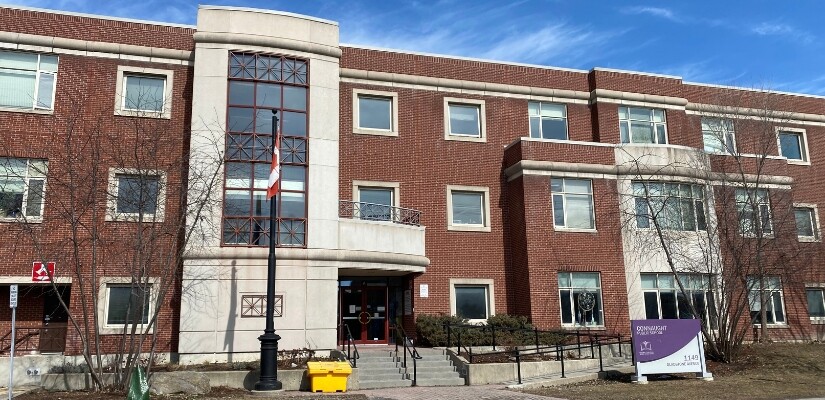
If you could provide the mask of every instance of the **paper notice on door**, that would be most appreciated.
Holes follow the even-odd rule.
[[[378,312],[374,313],[374,318],[380,318],[380,313],[376,313]]]
[[[356,311],[356,306],[354,305],[349,305],[349,313],[355,313]]]
[[[381,312],[385,311],[385,307],[381,306],[378,306],[377,309],[377,311]]]
[[[423,298],[427,298],[428,296],[428,288],[429,290],[428,284],[420,284],[420,297]]]

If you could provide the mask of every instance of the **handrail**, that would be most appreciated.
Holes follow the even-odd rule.
[[[403,327],[399,325],[395,325],[396,333],[400,333],[403,343],[403,348],[404,356],[403,363],[406,375],[408,375],[407,354],[409,353],[410,357],[413,361],[413,371],[412,386],[417,386],[417,364],[416,360],[422,358],[418,352],[413,342],[407,335]],[[396,339],[395,346],[396,357],[398,357],[398,342]]]
[[[339,200],[339,217],[365,220],[382,221],[386,221],[405,225],[420,226],[421,211],[409,208],[397,207],[381,204],[343,200]]]
[[[341,324],[346,330],[346,338],[347,356],[347,360],[351,362],[353,368],[357,368],[357,361],[360,357],[357,347],[355,343],[348,325],[341,323]]]
[[[561,362],[562,379],[566,376],[564,363],[565,353],[570,346],[575,346],[581,358],[582,338],[585,338],[584,345],[590,347],[590,358],[594,360],[598,352],[600,372],[604,372],[604,364],[602,350],[602,345],[619,344],[618,354],[623,358],[622,345],[631,342],[623,339],[620,333],[613,334],[572,331],[541,331],[535,328],[531,329],[523,328],[514,328],[445,323],[444,327],[447,332],[447,348],[451,347],[455,328],[460,328],[454,333],[457,339],[456,352],[460,355],[462,348],[468,356],[469,363],[473,363],[472,345],[464,346],[461,342],[461,330],[466,329],[475,329],[490,333],[488,344],[492,344],[493,351],[482,353],[488,355],[506,354],[512,357],[517,365],[517,381],[522,384],[521,369],[522,356],[539,356],[547,354],[554,355],[556,360]],[[496,351],[496,329],[511,332],[532,333],[535,339],[535,347],[520,349],[518,345],[513,349]],[[551,333],[560,335],[563,339],[551,344],[541,344],[539,338],[541,333]],[[575,336],[575,343],[571,342]]]

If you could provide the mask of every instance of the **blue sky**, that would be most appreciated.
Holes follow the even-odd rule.
[[[601,67],[634,70],[682,76],[687,81],[732,85],[825,95],[825,31],[822,18],[825,13],[825,3],[816,0],[768,1],[614,1],[530,0],[512,2],[483,0],[394,1],[298,0],[284,1],[238,1],[216,0],[210,4],[276,9],[339,21],[343,43],[582,69]],[[119,0],[97,1],[73,0],[0,0],[9,4],[195,25],[197,0]]]

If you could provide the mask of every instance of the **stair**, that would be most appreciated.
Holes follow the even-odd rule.
[[[407,387],[412,385],[413,371],[413,362],[409,354],[407,358],[408,367],[406,375],[403,366],[403,353],[396,357],[394,350],[364,350],[360,352],[360,357],[357,362],[359,389],[368,389],[398,387]],[[465,386],[465,379],[461,378],[443,350],[431,349],[418,349],[421,359],[416,360],[417,372],[417,378],[416,385],[421,386]]]

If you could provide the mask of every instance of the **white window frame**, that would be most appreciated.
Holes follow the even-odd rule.
[[[617,110],[619,122],[620,138],[619,142],[623,144],[637,144],[660,145],[665,145],[669,144],[669,135],[667,125],[667,113],[666,109],[648,107],[634,106],[619,106],[618,110]],[[631,123],[633,121],[650,123],[652,127],[652,131],[654,142],[634,142]],[[644,109],[649,110],[650,118],[649,120],[642,120],[632,119],[630,116],[630,108],[639,109]],[[621,139],[621,129],[622,123],[627,123],[628,129],[628,141],[624,143]],[[665,135],[665,143],[659,143],[657,126],[663,126]],[[661,111],[663,115],[663,121],[659,122],[656,122],[654,116],[656,111]],[[623,119],[621,116],[621,112],[622,108],[626,109],[627,119]]]
[[[5,177],[18,178],[23,180],[23,184],[24,190],[21,208],[22,215],[18,217],[10,217],[0,216],[0,222],[24,221],[28,223],[41,223],[43,220],[43,215],[45,211],[46,195],[48,183],[48,160],[44,159],[7,157],[0,157],[0,177]],[[28,206],[28,202],[30,183],[31,179],[43,180],[43,188],[41,193],[42,201],[39,216],[29,216],[25,214]],[[26,169],[25,176],[20,177],[16,177],[12,175],[6,175],[2,174],[4,161],[9,159],[26,160]],[[33,167],[32,164],[33,161],[41,161],[43,167],[42,176],[33,177],[28,174]]]
[[[171,115],[173,99],[174,72],[171,70],[125,66],[120,65],[117,70],[115,106],[114,114],[120,116],[171,119]],[[142,75],[164,79],[163,102],[163,107],[161,112],[127,109],[125,104],[126,100],[126,85],[125,81],[127,76],[135,76]]]
[[[119,287],[130,286],[132,282],[132,277],[101,277],[98,292],[98,300],[97,309],[99,317],[98,322],[100,333],[103,335],[120,334],[131,329],[136,324],[108,324],[109,292],[109,287]],[[155,277],[145,278],[144,284],[150,286],[149,301],[149,320],[154,314],[158,297],[158,289],[160,282],[160,278]],[[137,325],[137,329],[142,332],[145,328],[145,324],[142,323]],[[148,332],[154,333],[157,321]]]
[[[825,302],[825,283],[821,283],[817,284],[806,284],[806,306],[810,307],[807,303],[807,291],[811,290],[815,291],[819,291],[821,296],[823,296],[823,302]],[[825,325],[825,317],[816,317],[810,315],[810,311],[808,308],[808,313],[811,324],[818,325]]]
[[[734,121],[726,118],[702,117],[701,121],[703,140],[703,150],[707,153],[721,155],[734,155],[738,154],[736,141],[735,126]],[[705,139],[706,135],[711,135],[716,139],[720,139],[719,134],[724,135],[721,139],[721,143],[724,148],[720,151],[714,151],[708,150]],[[730,131],[724,131],[706,130],[704,126],[706,122],[712,120],[720,126],[727,125],[730,127]],[[728,139],[730,139],[730,149],[728,145]]]
[[[375,181],[353,180],[352,185],[352,197],[354,202],[360,202],[360,189],[387,189],[392,191],[392,203],[389,207],[399,207],[400,201],[400,183],[398,182]],[[381,220],[376,220],[377,222],[381,222]],[[354,217],[358,217],[355,214]],[[393,221],[392,219],[387,221]],[[354,214],[355,210],[353,210]]]
[[[444,126],[445,130],[444,135],[445,140],[476,142],[487,142],[486,127],[486,114],[485,101],[483,100],[460,98],[444,97]],[[477,107],[479,112],[479,136],[473,136],[458,134],[452,134],[450,124],[450,105],[468,106]]]
[[[560,324],[562,328],[594,328],[599,329],[605,327],[605,320],[604,301],[601,272],[597,271],[558,271],[556,275],[557,279],[557,299],[559,300]],[[599,280],[598,299],[600,318],[601,322],[597,324],[577,324],[575,314],[575,299],[573,295],[574,290],[582,287],[577,287],[572,285],[573,278],[572,277],[573,274],[596,274]],[[572,308],[573,323],[565,323],[563,320],[563,314],[561,296],[561,290],[570,290],[570,303]],[[568,274],[571,284],[570,286],[561,286],[558,278],[559,274]]]
[[[394,92],[360,89],[353,89],[353,133],[357,134],[383,136],[393,136],[397,137],[399,135],[398,118],[398,94]],[[360,104],[359,100],[361,97],[370,98],[376,98],[390,100],[391,104],[390,116],[391,120],[391,129],[387,130],[370,128],[365,128],[360,126]]]
[[[777,279],[779,283],[779,290],[771,289],[766,281],[765,293],[766,291],[768,298],[767,308],[769,306],[773,317],[773,322],[767,322],[767,326],[788,326],[788,314],[785,306],[783,284],[781,277],[777,276],[764,276],[762,279],[766,280]],[[756,292],[757,298],[760,290],[758,281],[759,277],[747,276],[749,307],[749,317],[753,320],[751,325],[758,326],[762,324],[756,321],[750,313],[753,312],[751,298],[751,292]],[[782,308],[783,318],[784,320],[780,322],[776,322],[776,321],[773,293],[779,293]]]
[[[817,204],[809,203],[793,203],[793,208],[795,213],[797,208],[807,209],[811,210],[812,226],[814,236],[799,236],[797,231],[797,237],[799,242],[819,242],[821,239],[821,233],[820,229],[818,209]]]
[[[569,140],[569,129],[567,105],[562,103],[534,100],[530,100],[528,103],[528,136],[533,139],[554,140]],[[565,139],[546,139],[543,135],[543,126],[541,122],[543,118],[563,121],[565,126]],[[543,117],[541,114],[541,109],[544,104],[564,107],[564,116],[560,118],[558,117]],[[538,137],[532,135],[535,133],[532,130],[532,121],[535,117],[539,122],[539,128]],[[537,103],[539,110],[539,115],[536,116],[530,115],[530,103]]]
[[[449,282],[450,284],[450,305],[451,315],[456,315],[457,313],[456,306],[457,308],[456,293],[456,287],[485,287],[487,296],[487,318],[483,319],[470,319],[469,322],[475,324],[485,324],[487,319],[491,316],[495,315],[495,303],[494,280],[490,279],[462,278],[451,278]]]
[[[119,221],[138,222],[140,218],[140,213],[119,213],[117,210],[118,188],[119,184],[118,175],[137,175],[158,176],[158,191],[156,212],[153,214],[143,213],[143,223],[148,223],[163,222],[165,214],[165,207],[167,180],[166,172],[161,170],[145,170],[129,168],[109,168],[108,184],[108,188],[106,221]]]
[[[762,237],[769,238],[774,237],[774,232],[772,212],[770,197],[770,191],[764,188],[754,189],[750,189],[738,188],[734,194],[735,203],[739,225],[739,232],[744,237],[757,237],[758,230],[762,230]],[[740,214],[744,211],[739,207],[751,207],[750,196],[749,192],[756,192],[759,191],[763,191],[766,193],[765,197],[766,201],[756,204],[756,219],[754,222],[753,231],[746,231],[743,229],[744,225]],[[761,213],[762,207],[766,207],[768,211],[768,224],[770,228],[770,232],[765,232],[762,223]],[[738,202],[736,198],[739,191],[745,192],[749,199],[745,202]]]
[[[491,232],[490,219],[490,196],[488,187],[472,186],[448,185],[446,190],[447,198],[447,229],[450,231],[466,231]],[[483,208],[482,212],[483,224],[453,224],[453,203],[452,196],[453,192],[470,192],[482,194],[483,199],[482,204]]]
[[[38,65],[37,70],[34,70],[36,76],[35,81],[34,93],[31,108],[20,108],[5,106],[0,106],[0,111],[19,112],[42,114],[53,114],[55,106],[56,93],[57,77],[60,67],[60,58],[57,54],[37,53],[22,51],[7,50],[3,49],[0,52],[13,53],[21,53],[36,54],[38,57]],[[38,106],[37,100],[39,96],[41,74],[46,75],[53,75],[53,80],[51,104],[51,108]],[[46,71],[41,69],[41,58],[43,55],[54,56],[57,60],[57,71]],[[24,70],[28,71],[32,70]]]
[[[638,230],[656,230],[653,221],[654,210],[650,200],[659,199],[663,202],[663,207],[667,207],[665,201],[675,198],[679,207],[679,221],[681,229],[671,227],[667,225],[668,220],[665,215],[661,215],[666,209],[658,210],[661,216],[659,220],[660,228],[665,231],[684,232],[696,232],[707,231],[708,219],[707,213],[705,213],[708,201],[707,196],[706,187],[700,184],[684,182],[670,181],[631,180],[631,191],[633,198],[633,211],[635,219],[633,226]],[[690,230],[683,229],[685,221],[681,206],[683,200],[690,200],[693,207],[694,225],[694,229]],[[644,201],[647,206],[647,215],[643,216],[638,213],[638,200]],[[697,211],[697,202],[701,202],[701,208],[705,226],[703,230],[700,226],[699,215]],[[681,196],[681,185],[690,185],[691,195],[688,197]],[[669,185],[678,185],[679,194],[675,196],[668,193]],[[635,184],[644,184],[645,193],[638,196],[635,190]],[[661,195],[655,195],[651,189],[651,185],[662,185]],[[639,223],[642,218],[646,218],[648,222],[649,227],[640,227]],[[694,196],[693,192],[695,187],[700,196]]]
[[[558,231],[575,232],[597,232],[596,221],[596,213],[593,189],[593,183],[592,179],[572,178],[556,177],[558,178],[551,178],[551,209],[553,216],[553,222],[554,230]],[[563,191],[561,192],[552,192],[552,179],[559,179],[563,181],[570,180],[575,180],[588,181],[590,186],[590,204],[593,211],[591,218],[591,223],[594,228],[572,228],[567,226],[568,220],[567,200],[566,196],[569,194],[574,195],[585,195],[581,193],[575,193]],[[564,214],[565,226],[556,225],[555,216],[556,195],[561,195],[562,199],[562,205]],[[566,189],[566,182],[562,184]]]
[[[788,163],[788,164],[803,165],[811,165],[808,146],[807,134],[805,129],[788,127],[775,127],[778,155],[782,157],[786,157],[782,154],[781,142],[780,137],[781,133],[797,134],[800,138],[800,147],[801,145],[800,153],[803,158],[802,160],[786,158]]]

